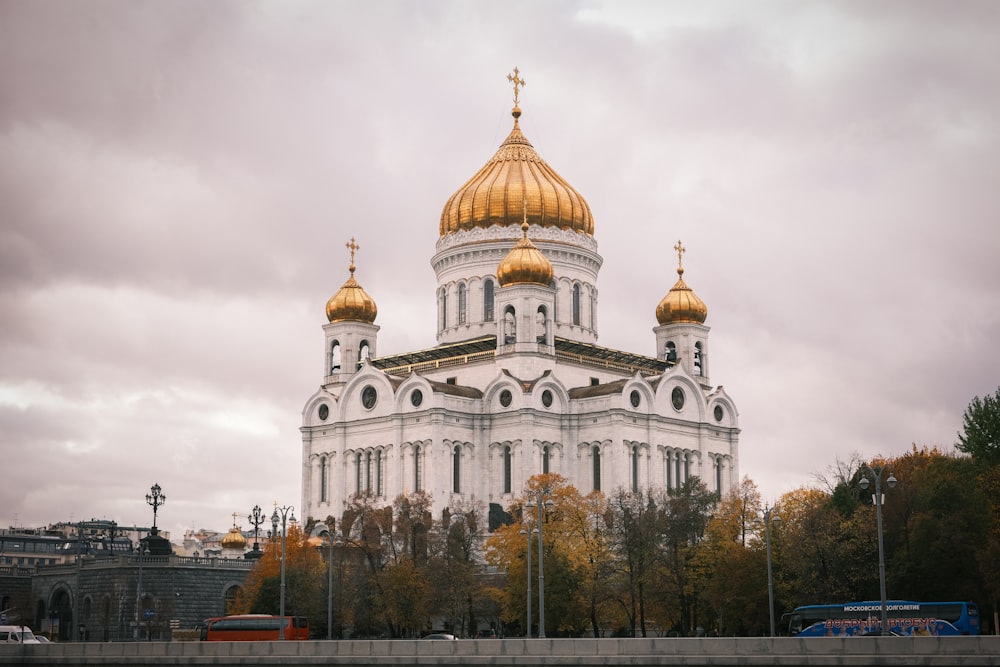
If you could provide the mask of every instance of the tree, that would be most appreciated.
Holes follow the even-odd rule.
[[[959,441],[956,446],[960,451],[970,454],[978,463],[990,466],[1000,463],[1000,386],[995,394],[984,398],[974,397],[968,406],[963,417],[963,432],[958,434]]]

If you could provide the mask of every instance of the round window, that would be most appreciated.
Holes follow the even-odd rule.
[[[362,390],[361,399],[363,406],[367,409],[371,409],[376,405],[378,396],[376,390],[373,386],[369,385]]]
[[[671,398],[672,404],[675,410],[680,410],[683,408],[685,401],[685,395],[683,390],[679,387],[675,387],[672,391]]]
[[[510,391],[505,389],[506,390],[502,390],[499,396],[500,404],[504,407],[510,407],[512,400],[512,395]]]
[[[630,402],[633,408],[638,408],[640,404],[641,400],[640,394],[637,390],[633,390],[630,395]]]
[[[714,416],[717,422],[721,422],[724,416],[724,412],[722,406],[716,405],[714,409]]]
[[[552,394],[550,390],[544,390],[542,394],[542,402],[543,406],[547,408],[551,406],[553,402],[553,398]]]
[[[325,403],[320,405],[318,409],[318,413],[319,419],[324,421],[328,418],[329,414],[329,406]]]
[[[411,394],[411,404],[415,407],[419,407],[422,403],[422,393],[419,389],[415,389]]]

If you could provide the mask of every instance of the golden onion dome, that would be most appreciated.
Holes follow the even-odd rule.
[[[662,299],[656,309],[656,317],[660,325],[676,323],[704,323],[707,317],[708,310],[706,305],[686,284],[683,279],[684,268],[681,261],[681,257],[685,250],[679,240],[674,248],[678,253],[679,264],[677,269],[678,279],[666,296]]]
[[[221,546],[225,549],[240,550],[246,548],[247,540],[242,534],[239,528],[235,524],[221,540]]]
[[[499,264],[497,270],[497,278],[501,287],[514,284],[538,284],[546,286],[550,285],[554,276],[554,269],[552,264],[536,246],[528,239],[527,235],[529,224],[525,221],[521,224],[523,236],[515,246]]]
[[[441,236],[475,228],[488,228],[495,225],[506,227],[520,224],[522,220],[522,204],[527,202],[527,221],[532,225],[572,230],[593,236],[594,224],[590,209],[585,199],[543,160],[523,134],[519,126],[518,86],[525,84],[518,76],[516,67],[514,76],[507,78],[515,83],[514,105],[512,112],[514,119],[513,129],[492,158],[447,201],[440,219],[439,232]]]
[[[326,305],[326,314],[329,322],[350,321],[359,321],[369,323],[373,323],[377,315],[377,307],[373,299],[360,285],[355,279],[354,274],[356,267],[354,263],[354,253],[359,247],[353,237],[347,247],[351,250],[350,277],[342,286],[328,301]]]

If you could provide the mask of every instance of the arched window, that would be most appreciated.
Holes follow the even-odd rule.
[[[465,324],[467,319],[467,286],[463,283],[458,286],[458,324]]]
[[[542,470],[543,474],[550,474],[550,449],[548,445],[543,446],[542,463]]]
[[[375,477],[376,475],[375,492],[376,496],[381,497],[383,496],[383,461],[382,450],[377,450],[375,456]]]
[[[717,457],[715,461],[716,485],[716,489],[721,496],[722,492],[722,483],[723,461],[723,457]]]
[[[422,454],[421,447],[418,445],[414,447],[414,488],[416,492],[422,490]]]
[[[580,325],[581,321],[581,290],[579,284],[574,284],[572,291],[572,325]]]
[[[508,307],[505,311],[504,316],[504,342],[507,344],[512,344],[516,342],[516,318],[514,309],[512,307]]]
[[[599,446],[594,446],[592,449],[593,483],[593,490],[597,491],[601,490],[601,458]]]
[[[440,330],[443,330],[447,328],[448,321],[447,312],[447,290],[443,286],[440,291],[439,301],[440,319]]]
[[[696,342],[694,352],[694,367],[697,375],[701,376],[703,375],[702,360],[702,342]]]
[[[539,306],[536,315],[536,342],[542,344],[546,343],[547,337],[547,314],[545,306]]]
[[[590,329],[596,329],[596,291],[591,290],[589,294],[589,313]]]
[[[355,459],[355,483],[355,490],[357,494],[362,493],[363,489],[362,483],[363,457],[361,452],[357,452]]]
[[[512,493],[512,455],[510,445],[504,447],[503,454],[503,493]]]
[[[483,303],[484,321],[494,321],[494,282],[490,279],[486,279],[484,282]]]
[[[328,495],[327,491],[328,481],[327,476],[328,474],[327,459],[324,455],[320,460],[320,502],[328,502]]]
[[[330,357],[330,376],[341,371],[341,347],[339,341],[335,340],[331,342]]]
[[[453,493],[461,493],[461,449],[460,445],[455,445],[453,452]]]
[[[632,492],[638,492],[639,488],[639,452],[637,446],[633,446],[631,453],[631,472]]]
[[[365,452],[365,491],[369,493],[372,489],[372,452],[369,450]]]
[[[668,362],[676,362],[677,358],[676,346],[673,341],[667,341],[665,345],[665,360]]]
[[[371,354],[370,343],[366,340],[362,340],[359,346],[358,364],[360,368],[362,363],[366,360],[370,358]]]

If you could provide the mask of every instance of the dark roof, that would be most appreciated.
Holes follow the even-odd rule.
[[[609,395],[621,393],[625,385],[629,379],[622,379],[606,383],[568,389],[569,398],[573,399],[578,399]]]
[[[426,368],[436,368],[443,360],[454,361],[455,365],[475,360],[469,359],[469,355],[480,355],[484,358],[491,358],[495,355],[496,345],[496,336],[488,336],[461,342],[443,345],[419,351],[371,359],[370,362],[374,367],[389,373],[407,375],[411,372],[417,372]]]

